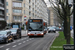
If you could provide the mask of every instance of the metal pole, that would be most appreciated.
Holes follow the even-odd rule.
[[[75,32],[75,28],[74,30],[75,24],[75,19],[74,21],[75,17],[75,0],[73,0],[73,6],[74,4],[73,9],[74,13],[73,14],[73,24],[74,28],[73,26],[74,34]],[[74,50],[75,48],[75,34],[74,35]]]

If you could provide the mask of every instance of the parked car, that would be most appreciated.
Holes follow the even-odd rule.
[[[61,28],[57,27],[56,26],[56,31],[63,31],[63,28],[59,27]]]
[[[14,39],[12,33],[11,35],[11,31],[7,30],[4,30],[0,31],[0,43],[6,42],[7,44],[9,41],[13,41]]]
[[[48,33],[52,32],[56,33],[56,31],[54,27],[49,27]]]
[[[11,28],[11,26],[6,26],[5,29],[6,30]]]
[[[44,34],[46,34],[48,29],[46,27],[44,30]]]
[[[19,39],[17,38],[21,38],[21,30],[18,28],[14,28],[10,29],[11,33],[13,36],[13,37]]]

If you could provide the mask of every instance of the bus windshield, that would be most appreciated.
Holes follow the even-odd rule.
[[[32,31],[42,31],[42,27],[43,29],[42,24],[43,26],[42,22],[32,22],[30,23],[29,24],[29,29],[27,30]]]

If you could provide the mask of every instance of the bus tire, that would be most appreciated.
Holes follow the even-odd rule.
[[[41,37],[45,37],[43,36],[45,35],[41,36]]]

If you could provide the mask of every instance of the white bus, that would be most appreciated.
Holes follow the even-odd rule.
[[[29,37],[34,36],[42,36],[43,38],[44,34],[44,26],[45,24],[42,19],[29,19],[27,23],[26,22],[27,27],[28,33],[27,33]]]

